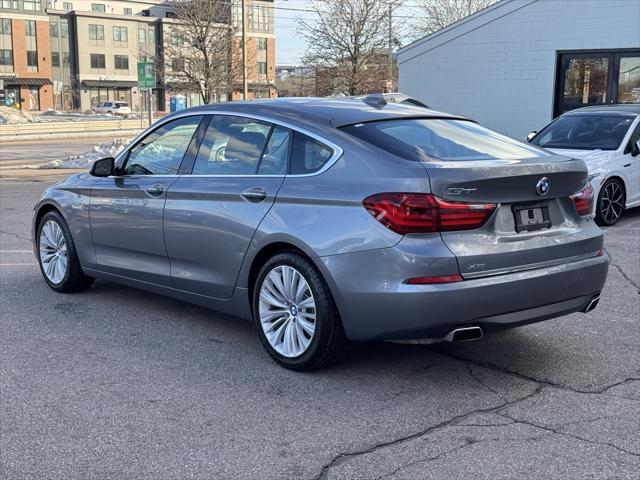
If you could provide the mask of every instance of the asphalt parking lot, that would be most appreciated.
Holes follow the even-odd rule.
[[[31,251],[30,222],[33,205],[52,177],[0,180],[0,478],[7,479],[134,479],[212,478],[231,479],[388,479],[639,478],[640,463],[640,208],[626,214],[618,226],[606,230],[606,248],[612,263],[600,306],[589,314],[576,314],[496,334],[474,343],[421,346],[374,343],[358,345],[344,364],[304,375],[278,368],[264,351],[252,325],[211,311],[100,280],[85,294],[59,295],[45,286]]]

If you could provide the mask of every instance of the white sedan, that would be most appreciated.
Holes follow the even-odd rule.
[[[608,226],[615,224],[625,209],[640,205],[640,104],[621,105],[585,107],[567,112],[554,120],[539,132],[529,133],[528,140],[532,143],[555,153],[584,160],[589,170],[589,178],[597,199],[594,205],[594,216],[599,225]]]
[[[131,114],[131,109],[128,104],[129,103],[118,101],[106,101],[100,103],[91,109],[97,113],[108,113],[114,115],[127,115]]]

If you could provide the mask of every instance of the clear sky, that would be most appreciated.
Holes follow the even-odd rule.
[[[275,23],[276,45],[276,63],[279,65],[296,64],[300,63],[300,59],[303,55],[306,48],[306,43],[305,39],[298,35],[296,28],[296,17],[300,16],[306,19],[310,19],[314,18],[314,14],[309,12],[289,10],[283,10],[288,8],[301,10],[310,9],[306,0],[275,0]]]
[[[311,20],[315,17],[314,13],[303,10],[311,10],[307,0],[275,0],[275,7],[276,63],[278,65],[299,64],[306,49],[306,40],[298,34],[296,18],[300,17]],[[410,24],[410,20],[415,18],[421,14],[415,2],[406,2],[395,14],[398,24],[396,35],[406,44],[411,36],[415,36]]]

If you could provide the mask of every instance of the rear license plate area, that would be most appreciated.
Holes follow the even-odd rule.
[[[548,207],[545,203],[533,203],[531,204],[522,204],[512,205],[512,211],[514,215],[516,232],[529,231],[533,231],[551,228],[552,224],[550,219]]]

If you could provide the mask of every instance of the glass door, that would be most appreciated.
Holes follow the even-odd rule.
[[[573,55],[562,55],[560,64],[561,66],[558,99],[557,115],[573,109],[591,105],[603,104],[608,102],[608,88],[610,84],[609,75],[609,67],[612,62],[611,54],[577,54]]]
[[[616,51],[608,50],[606,51],[584,51],[565,53],[559,55],[556,83],[556,96],[554,114],[556,116],[573,109],[592,105],[616,103],[640,103],[640,51],[634,50]]]
[[[614,96],[616,103],[640,103],[640,52],[636,53],[622,54],[616,54],[614,70],[616,81],[614,84]]]

